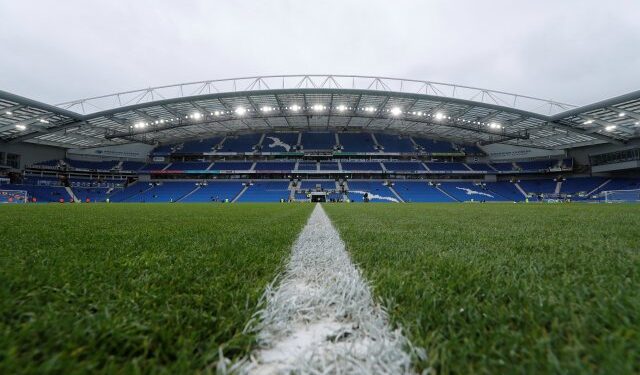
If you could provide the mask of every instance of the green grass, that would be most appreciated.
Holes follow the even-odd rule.
[[[418,370],[429,367],[441,374],[551,373],[566,374],[590,373],[613,374],[640,373],[640,205],[559,205],[470,204],[356,205],[326,205],[327,212],[345,240],[348,249],[374,287],[374,291],[387,307],[394,322],[401,325],[415,344],[428,350],[429,360],[417,364]]]
[[[254,338],[241,332],[255,310],[261,294],[288,257],[292,243],[309,216],[312,205],[157,205],[58,205],[0,206],[0,364],[0,373],[84,373],[98,371],[108,373],[172,373],[214,372],[220,347],[228,358],[246,355]]]

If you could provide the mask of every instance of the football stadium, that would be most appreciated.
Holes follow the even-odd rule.
[[[336,74],[286,74],[225,78],[150,87],[59,102],[47,102],[8,91],[0,91],[0,209],[2,241],[0,248],[0,373],[399,374],[579,373],[640,374],[640,91],[627,92],[580,105],[466,85],[409,78]]]

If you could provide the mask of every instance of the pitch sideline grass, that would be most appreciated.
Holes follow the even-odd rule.
[[[430,359],[417,364],[418,369],[431,367],[438,373],[604,373],[627,374],[640,373],[640,207],[620,205],[411,204],[403,205],[373,205],[327,205],[326,210],[342,236],[354,260],[373,284],[374,291],[388,308],[392,319],[403,326],[412,342],[427,349]]]
[[[277,205],[269,204],[215,205],[113,204],[109,205],[65,205],[9,206],[0,207],[0,357],[0,373],[80,373],[98,370],[108,373],[173,373],[214,372],[220,347],[228,358],[248,354],[254,338],[241,333],[256,308],[259,297],[289,256],[291,245],[306,221],[312,209],[311,205]]]

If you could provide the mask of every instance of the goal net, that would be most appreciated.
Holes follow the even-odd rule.
[[[601,194],[604,198],[604,201],[608,203],[623,202],[640,202],[640,189],[632,189],[628,190],[611,190],[602,192]]]
[[[12,190],[0,189],[0,204],[15,203],[26,203],[28,198],[27,191],[21,190]]]

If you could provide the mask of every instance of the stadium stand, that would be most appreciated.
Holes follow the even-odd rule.
[[[486,187],[491,191],[502,197],[507,201],[513,201],[518,202],[523,201],[527,198],[517,188],[512,182],[504,181],[498,182],[489,182],[485,183]]]
[[[319,163],[319,169],[322,171],[337,171],[339,170],[339,166],[338,162],[324,162],[324,161]]]
[[[353,202],[364,202],[364,193],[368,193],[370,202],[398,202],[397,198],[389,188],[382,183],[384,182],[379,180],[365,181],[352,180],[348,182],[348,197]]]
[[[128,161],[123,161],[120,167],[121,172],[122,171],[127,171],[134,172],[140,170],[146,163],[142,162]]]
[[[302,134],[302,144],[303,150],[309,151],[316,150],[334,150],[336,143],[335,134],[328,132],[307,132]]]
[[[262,152],[292,152],[296,151],[297,147],[299,133],[270,133],[265,136],[262,146]]]
[[[351,152],[368,153],[377,151],[375,147],[374,141],[370,133],[339,133],[338,136],[340,144],[343,152]]]
[[[98,162],[90,161],[75,160],[71,159],[65,159],[64,161],[67,166],[74,169],[97,170],[101,170],[108,171],[114,168],[119,163],[116,161],[102,161]]]
[[[212,163],[210,162],[173,162],[169,168],[172,171],[182,171],[207,170]]]
[[[295,162],[290,161],[288,162],[268,161],[263,162],[257,162],[255,168],[256,171],[292,171],[295,166]]]
[[[441,182],[439,188],[441,189],[449,195],[460,202],[467,201],[504,201],[505,199],[497,194],[487,189],[480,184],[469,182]]]
[[[234,181],[208,181],[206,185],[200,187],[192,193],[182,198],[180,201],[185,203],[194,202],[224,202],[226,201],[231,202],[239,193],[244,187],[242,182]]]
[[[299,162],[297,168],[297,170],[302,171],[316,171],[318,167],[318,163],[314,162]]]
[[[556,181],[549,179],[535,179],[533,180],[523,180],[518,182],[519,186],[523,188],[527,193],[534,194],[554,194],[557,185]]]
[[[288,191],[289,181],[280,181],[261,180],[252,182],[248,189],[242,194],[238,200],[238,202],[278,202],[281,200],[288,201],[290,192]]]
[[[184,143],[182,147],[174,152],[172,153],[175,155],[187,155],[209,153],[213,152],[215,147],[221,142],[222,138],[220,137],[206,139],[190,141]]]
[[[258,133],[256,134],[248,134],[236,136],[227,136],[224,140],[218,152],[227,153],[242,153],[253,152],[255,147],[259,142],[263,135],[264,134]]]
[[[426,171],[426,169],[421,162],[411,161],[388,161],[383,163],[387,171],[402,171],[406,172],[415,171]]]
[[[433,172],[470,172],[468,168],[462,163],[454,162],[447,163],[441,162],[429,162],[425,163],[428,169]]]
[[[250,170],[254,162],[242,161],[216,161],[208,170],[236,170],[243,171]]]
[[[587,194],[596,189],[607,181],[607,178],[597,177],[570,177],[561,182],[561,193],[570,194],[574,195],[582,193],[583,194]]]
[[[402,198],[406,202],[452,202],[454,200],[424,180],[410,180],[406,181],[394,181],[393,188]]]
[[[322,190],[336,190],[336,185],[335,181],[331,180],[302,180],[299,188],[303,190],[316,190],[318,184]]]
[[[167,181],[153,185],[153,187],[138,194],[134,197],[136,202],[153,203],[161,203],[176,202],[187,194],[196,189],[197,186],[192,182],[172,182]]]
[[[460,151],[453,147],[452,143],[448,142],[424,138],[419,138],[413,137],[413,139],[422,151],[428,153],[456,153]]]
[[[383,147],[382,150],[387,153],[410,153],[415,152],[415,148],[413,143],[409,137],[402,137],[395,135],[384,134],[380,133],[381,134],[375,134],[376,139],[379,145]]]

